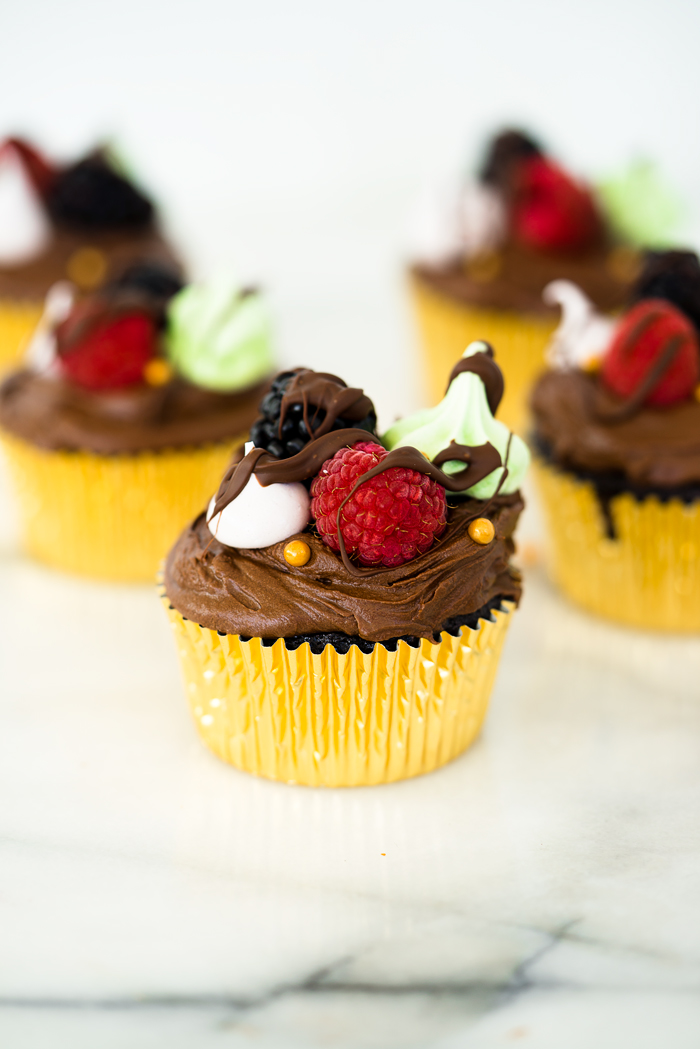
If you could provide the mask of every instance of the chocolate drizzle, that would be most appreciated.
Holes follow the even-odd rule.
[[[485,342],[486,349],[466,357],[462,357],[453,368],[448,381],[447,390],[458,375],[468,372],[476,374],[483,382],[490,411],[494,417],[501,401],[504,390],[504,382],[502,373],[494,358],[493,348]]]
[[[348,388],[343,380],[333,374],[318,372],[308,369],[298,369],[291,380],[282,397],[280,413],[279,430],[280,438],[287,411],[293,404],[302,404],[304,411],[303,418],[312,440],[328,433],[340,416],[351,422],[360,422],[373,410],[373,403],[360,388]],[[326,413],[316,427],[316,421],[320,412]],[[312,416],[309,412],[309,405],[315,409]]]

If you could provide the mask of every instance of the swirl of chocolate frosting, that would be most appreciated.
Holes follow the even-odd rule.
[[[502,372],[494,359],[494,352],[490,344],[484,342],[485,350],[460,359],[455,365],[449,377],[446,389],[448,389],[457,376],[466,372],[474,373],[480,377],[485,387],[487,401],[491,414],[495,415],[502,398],[504,390],[504,381]]]

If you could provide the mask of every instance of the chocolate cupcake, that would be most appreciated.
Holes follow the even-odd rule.
[[[23,520],[24,542],[29,553],[52,566],[104,578],[130,580],[153,579],[160,561],[179,532],[216,485],[232,453],[246,435],[268,383],[273,364],[268,310],[260,294],[223,283],[206,287],[191,285],[181,289],[168,270],[137,266],[97,294],[79,297],[67,283],[56,285],[48,295],[45,314],[29,347],[25,367],[10,375],[0,387],[0,435],[17,488]]]
[[[584,608],[620,622],[656,630],[700,631],[700,364],[698,325],[700,321],[700,263],[691,251],[651,254],[632,293],[630,306],[616,323],[599,316],[576,288],[561,287],[558,292],[566,308],[549,352],[552,368],[539,379],[532,394],[537,475],[549,523],[552,574],[565,593]]]
[[[556,278],[575,282],[602,313],[611,313],[622,308],[638,270],[639,255],[629,233],[634,223],[631,215],[622,224],[611,212],[621,206],[612,192],[599,196],[560,167],[533,138],[519,131],[505,131],[491,142],[477,177],[427,207],[416,232],[413,263],[410,269],[412,294],[422,338],[431,393],[437,399],[447,364],[474,337],[486,338],[498,347],[499,361],[508,381],[501,416],[519,430],[525,426],[527,390],[544,363],[544,350],[556,324],[556,303],[542,300],[543,289]],[[646,179],[647,196],[656,188]]]
[[[477,735],[484,718],[506,629],[521,593],[520,577],[510,564],[514,530],[523,505],[519,489],[529,456],[524,444],[493,417],[503,390],[502,376],[486,343],[471,345],[454,370],[445,399],[436,407],[399,422],[379,439],[373,405],[361,389],[350,389],[337,377],[301,369],[279,375],[265,401],[266,414],[252,428],[253,439],[230,466],[208,508],[183,532],[166,561],[163,596],[175,631],[193,716],[203,741],[222,759],[247,771],[288,782],[332,786],[383,783],[433,770],[462,752]]]
[[[68,279],[84,291],[94,291],[118,278],[135,263],[153,263],[177,280],[182,277],[180,263],[160,232],[155,207],[149,198],[119,169],[117,161],[108,150],[97,150],[74,164],[60,166],[50,163],[26,142],[10,138],[0,145],[0,368],[16,363],[41,315],[44,298],[55,282]]]

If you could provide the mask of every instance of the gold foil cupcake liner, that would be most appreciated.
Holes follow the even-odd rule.
[[[492,613],[494,621],[480,620],[477,629],[462,628],[459,638],[444,633],[437,646],[423,639],[417,649],[400,640],[394,653],[378,643],[369,655],[352,646],[345,656],[328,644],[321,655],[313,654],[307,642],[290,652],[281,638],[267,648],[258,637],[243,642],[237,635],[222,635],[183,618],[165,599],[182,666],[189,703],[201,739],[218,757],[244,771],[276,780],[313,786],[355,786],[387,783],[432,771],[453,759],[473,742],[483,723],[513,605],[504,601],[505,610]]]
[[[545,366],[545,349],[557,325],[557,321],[522,312],[491,310],[456,302],[436,292],[414,277],[410,283],[426,365],[426,374],[431,401],[435,404],[443,397],[447,379],[455,363],[469,343],[476,340],[485,340],[493,345],[498,363],[505,376],[504,396],[497,415],[508,427],[521,433],[525,432],[528,417],[527,400],[532,383]]]
[[[33,302],[29,300],[25,302],[0,298],[0,374],[17,365],[42,315],[43,305],[42,301]]]
[[[193,448],[142,452],[132,455],[101,456],[81,451],[47,451],[5,434],[1,439],[18,495],[26,552],[55,568],[108,580],[153,581],[161,561],[185,525],[200,512],[218,486],[235,448],[245,439],[244,435],[229,441]]]
[[[555,582],[569,598],[587,610],[621,623],[637,627],[680,632],[700,632],[700,500],[688,505],[675,498],[665,503],[653,496],[639,501],[626,492],[610,500],[610,511],[616,538],[607,536],[603,513],[593,485],[538,461],[535,465],[535,474],[548,525],[550,572]]]

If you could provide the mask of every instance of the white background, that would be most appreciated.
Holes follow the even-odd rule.
[[[386,417],[411,408],[420,394],[410,374],[412,330],[400,280],[402,238],[411,204],[425,184],[473,165],[484,136],[505,121],[529,124],[573,170],[593,175],[616,170],[639,153],[656,159],[689,203],[688,240],[700,241],[700,5],[689,0],[590,0],[585,4],[547,0],[352,0],[215,0],[152,2],[140,0],[1,0],[0,129],[32,133],[58,156],[70,157],[102,136],[115,135],[142,177],[166,206],[169,222],[198,276],[229,265],[245,279],[261,279],[275,294],[281,352],[285,363],[331,364],[348,379],[368,388]]]

